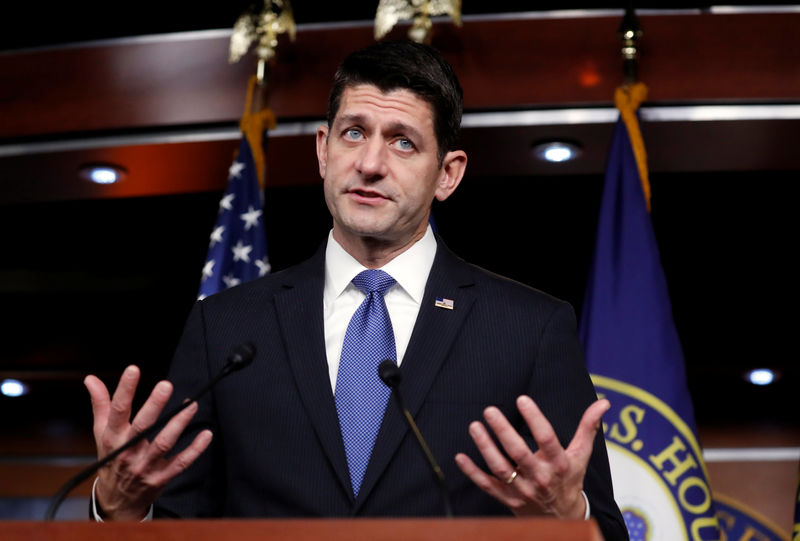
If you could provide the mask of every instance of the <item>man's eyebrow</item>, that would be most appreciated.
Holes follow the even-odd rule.
[[[361,125],[366,123],[366,119],[363,115],[355,113],[351,113],[349,114],[344,114],[337,118],[334,122],[334,124],[344,123],[349,124],[357,124]]]
[[[422,136],[421,132],[412,125],[400,122],[396,122],[388,125],[388,131],[392,133],[400,133],[404,134],[408,136],[416,141],[422,141]]]

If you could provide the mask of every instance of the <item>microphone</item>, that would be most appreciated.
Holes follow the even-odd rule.
[[[380,363],[378,367],[378,374],[381,380],[392,390],[398,405],[407,423],[424,454],[428,463],[433,471],[440,493],[446,517],[453,518],[452,508],[445,480],[444,474],[434,457],[417,426],[411,413],[405,406],[399,387],[402,377],[400,369],[394,361],[387,359]]]
[[[162,415],[149,427],[101,459],[96,461],[70,479],[63,485],[52,499],[45,515],[45,521],[53,520],[58,509],[65,498],[73,489],[102,467],[123,452],[158,431],[170,420],[181,411],[197,400],[211,389],[222,379],[233,372],[239,370],[252,362],[256,353],[256,347],[249,343],[243,343],[236,346],[229,355],[225,364],[218,374],[199,390],[170,411]]]
[[[253,360],[256,353],[256,349],[254,345],[250,343],[243,343],[236,346],[226,360],[226,364],[221,371],[225,372],[223,376],[219,376],[208,385],[212,385],[217,381],[232,371],[238,370],[250,364]]]

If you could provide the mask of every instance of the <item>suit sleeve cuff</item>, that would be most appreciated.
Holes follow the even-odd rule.
[[[94,482],[92,487],[91,498],[91,505],[92,519],[97,522],[104,522],[98,507],[97,504],[95,495],[96,485],[98,481],[97,477]],[[151,505],[146,516],[140,521],[142,522],[151,521],[153,518],[153,506]]]

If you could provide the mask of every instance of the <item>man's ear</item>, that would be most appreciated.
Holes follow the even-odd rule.
[[[435,193],[436,200],[443,201],[453,193],[460,183],[464,175],[467,163],[467,156],[465,152],[461,150],[455,150],[447,153],[443,160],[440,175]]]
[[[329,130],[327,126],[323,125],[318,127],[316,137],[316,147],[320,176],[324,179],[326,175],[327,163],[327,142]]]

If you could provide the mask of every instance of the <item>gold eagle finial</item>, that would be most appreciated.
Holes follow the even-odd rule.
[[[264,0],[263,9],[259,12],[252,8],[240,16],[234,25],[229,50],[229,62],[234,63],[247,53],[253,43],[257,41],[256,54],[259,60],[258,67],[258,76],[259,82],[263,81],[265,63],[275,56],[279,34],[288,32],[291,40],[295,41],[296,27],[289,0]]]
[[[375,39],[378,40],[384,37],[395,25],[398,21],[413,19],[412,25],[408,34],[409,38],[420,43],[429,41],[432,26],[431,17],[441,15],[449,15],[456,26],[461,26],[461,0],[380,0],[375,17]]]

